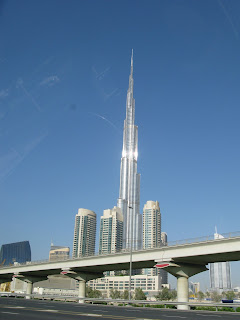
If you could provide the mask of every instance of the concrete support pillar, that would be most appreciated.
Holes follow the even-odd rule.
[[[61,274],[67,276],[76,280],[78,280],[79,287],[79,291],[78,295],[79,299],[79,303],[84,303],[84,300],[86,296],[86,282],[90,280],[103,277],[103,273],[97,273],[77,272],[68,268],[67,269],[63,269],[61,272]]]
[[[188,303],[189,301],[188,280],[188,278],[194,275],[204,271],[208,270],[204,264],[202,265],[187,263],[180,263],[170,262],[172,261],[167,262],[163,261],[165,262],[158,262],[155,267],[159,268],[164,269],[171,274],[177,278],[177,301],[180,302],[184,302]],[[177,309],[188,310],[189,310],[189,306],[187,305],[178,305]]]
[[[189,295],[188,282],[188,278],[183,276],[177,276],[177,301],[180,302],[189,302]],[[185,305],[179,305],[178,304],[177,309],[184,310],[189,310],[189,306]]]
[[[84,280],[80,280],[79,283],[79,291],[78,295],[79,299],[79,303],[84,303],[84,299],[86,296],[86,281]]]
[[[27,284],[26,293],[26,299],[30,299],[32,297],[30,296],[32,293],[33,283],[45,280],[46,278],[47,280],[47,276],[36,276],[26,275],[26,276],[22,274],[17,273],[13,275],[13,279],[18,279],[26,283]]]
[[[32,294],[32,290],[33,284],[32,282],[26,282],[27,284],[26,295],[27,293],[26,298],[26,299],[30,299],[31,298],[30,295]]]

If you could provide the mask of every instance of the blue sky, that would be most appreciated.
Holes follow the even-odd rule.
[[[26,240],[30,241],[34,260],[47,258],[51,241],[58,245],[72,246],[75,214],[80,207],[94,210],[98,216],[98,223],[103,210],[115,206],[118,196],[122,135],[130,62],[131,49],[134,48],[134,95],[136,102],[136,123],[139,127],[139,147],[138,170],[141,175],[141,209],[147,200],[159,200],[162,214],[162,230],[167,232],[169,241],[213,234],[216,225],[220,234],[240,230],[240,173],[239,169],[240,157],[239,143],[240,131],[239,89],[240,77],[240,4],[239,0],[103,1],[72,1],[67,0],[19,1],[0,1],[0,202],[1,224],[0,244]],[[233,263],[233,284],[240,286],[240,280],[237,274],[238,263]],[[208,286],[208,274],[202,276],[204,286]]]

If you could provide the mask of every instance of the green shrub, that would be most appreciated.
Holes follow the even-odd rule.
[[[143,307],[143,305],[141,304],[132,304],[133,307]]]
[[[234,309],[231,307],[220,307],[222,308],[218,308],[218,311],[223,311],[234,312]]]
[[[107,305],[107,302],[101,301],[93,301],[92,304],[98,304]]]
[[[166,306],[162,305],[157,305],[147,304],[144,306],[154,308],[163,308]]]
[[[201,306],[197,306],[196,305],[195,310],[201,310],[212,311],[216,311],[216,308],[214,307],[209,307]]]
[[[237,307],[235,311],[238,312],[240,312],[240,307]]]

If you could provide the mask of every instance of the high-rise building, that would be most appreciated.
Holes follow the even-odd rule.
[[[143,234],[143,249],[148,249],[158,247],[160,247],[161,243],[161,215],[160,210],[159,203],[157,200],[156,202],[152,201],[147,201],[143,209],[143,228],[142,226]],[[155,268],[147,268],[142,270],[142,273],[151,276],[155,276],[157,275],[159,270]]]
[[[228,262],[217,262],[215,263],[210,263],[210,284],[211,290],[217,291],[220,292],[231,289],[231,282],[230,267],[230,263]],[[219,239],[224,238],[222,235],[218,234],[216,229],[216,231],[214,235],[214,239]]]
[[[104,210],[103,215],[101,218],[100,225],[100,231],[99,250],[99,254],[115,253],[116,252],[120,251],[122,248],[122,243],[123,221],[123,216],[120,208],[116,207],[112,208],[114,209],[110,209]]]
[[[116,205],[122,210],[123,216],[123,248],[130,248],[132,244],[132,249],[139,249],[141,246],[142,231],[141,230],[142,225],[140,211],[140,176],[137,172],[138,144],[138,128],[135,124],[135,101],[133,97],[133,54],[132,52],[131,63],[131,70],[129,78],[129,87],[127,92],[126,109],[126,119],[124,120],[123,143],[120,174],[120,182],[119,197]]]
[[[164,284],[168,284],[168,272],[163,269],[159,269],[158,272],[159,276],[160,274],[161,279],[161,283]],[[161,244],[162,246],[166,246],[168,245],[167,238],[167,233],[165,232],[161,232]]]
[[[59,246],[54,246],[52,243],[51,246],[49,254],[49,261],[54,261],[65,260],[69,259],[70,249],[69,247]]]
[[[160,210],[159,203],[157,200],[156,202],[152,201],[147,201],[143,209],[143,249],[148,249],[158,247],[160,247],[161,243],[161,215]]]
[[[198,282],[193,282],[189,281],[189,289],[195,296],[200,290],[200,283]]]
[[[7,244],[3,244],[1,248],[0,255],[0,264],[5,265],[14,264],[14,262],[23,263],[29,261],[31,261],[31,250],[30,246],[29,241],[21,241],[23,242],[19,242]]]
[[[167,245],[167,233],[165,232],[161,232],[161,239],[162,245],[165,245],[163,246]]]
[[[96,226],[96,213],[90,210],[81,208],[79,210],[78,208],[78,213],[75,218],[74,238],[73,245],[73,257],[77,258],[78,257],[92,255],[95,253]]]
[[[161,215],[159,203],[158,201],[147,201],[143,209],[143,249],[147,249],[159,247],[163,245],[162,238],[164,241],[165,246],[167,242],[167,237],[166,233],[161,233]],[[168,278],[167,273],[164,269],[150,268],[142,269],[142,273],[151,276],[159,276],[159,284],[168,284]]]

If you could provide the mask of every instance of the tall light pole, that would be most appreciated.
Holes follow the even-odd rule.
[[[133,227],[133,212],[131,212],[131,222],[130,235],[129,239],[130,237],[130,260],[129,277],[129,300],[131,300],[131,284],[132,268],[132,249]],[[128,206],[130,212],[130,209],[134,209],[132,208],[134,207]]]

